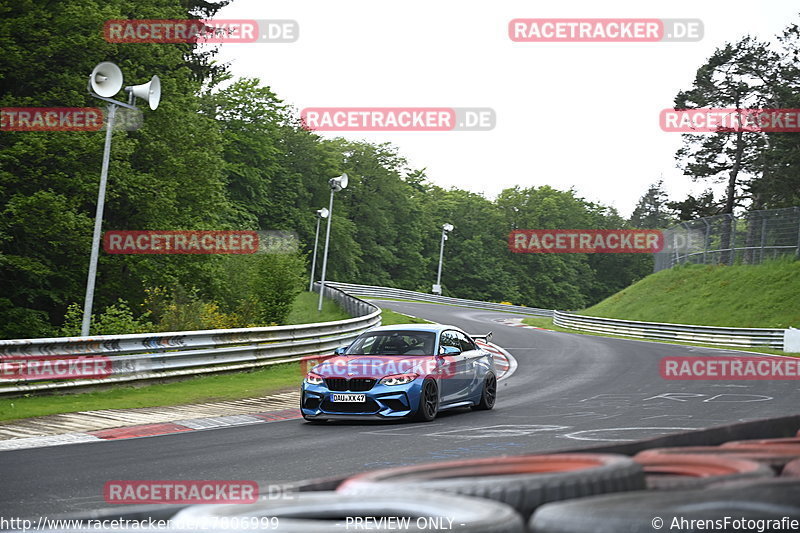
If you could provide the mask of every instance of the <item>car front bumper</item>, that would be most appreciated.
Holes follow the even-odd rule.
[[[374,385],[369,391],[332,391],[325,384],[313,385],[304,382],[301,391],[301,410],[304,418],[323,419],[395,419],[410,416],[418,410],[422,380],[419,378],[405,385],[396,385],[390,386],[379,384]],[[365,394],[365,402],[333,402],[333,395],[342,393]]]

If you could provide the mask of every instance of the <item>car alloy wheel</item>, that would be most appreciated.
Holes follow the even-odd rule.
[[[490,374],[485,378],[482,393],[479,403],[472,407],[475,410],[491,410],[494,406],[496,400],[497,390],[497,382],[495,374]]]
[[[420,397],[419,406],[416,415],[417,420],[429,422],[435,418],[438,412],[439,402],[437,383],[432,378],[427,378],[423,383]]]

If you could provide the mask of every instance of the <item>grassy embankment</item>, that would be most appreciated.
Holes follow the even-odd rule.
[[[800,261],[779,260],[753,266],[741,265],[730,266],[686,265],[653,274],[597,304],[578,313],[584,315],[642,321],[731,327],[774,328],[800,327]],[[526,318],[523,322],[533,326],[573,333],[577,331],[554,326],[549,318]],[[743,350],[782,354],[780,350],[741,348]]]

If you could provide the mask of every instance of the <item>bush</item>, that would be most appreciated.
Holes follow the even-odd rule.
[[[147,309],[147,313],[155,317],[156,323],[153,330],[158,332],[173,331],[185,331],[215,329],[228,329],[249,326],[235,313],[226,313],[221,310],[219,304],[202,300],[195,289],[188,291],[179,285],[175,290],[171,291],[161,287],[146,289],[147,296],[144,305]]]
[[[300,256],[292,254],[265,254],[258,258],[254,276],[252,280],[252,293],[258,305],[259,318],[263,322],[284,323],[291,310],[292,304],[305,285],[306,281],[305,272],[305,262]]]
[[[106,307],[100,315],[92,315],[90,335],[113,335],[153,332],[154,326],[148,319],[150,313],[146,313],[140,317],[136,318],[125,300],[119,299],[116,304]],[[68,307],[63,325],[58,332],[60,336],[80,336],[84,309],[79,304],[74,303]]]

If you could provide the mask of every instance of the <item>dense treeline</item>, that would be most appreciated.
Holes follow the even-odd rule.
[[[328,179],[347,172],[352,184],[336,196],[327,279],[428,291],[435,280],[441,225],[447,221],[455,226],[446,245],[443,284],[446,295],[573,310],[598,302],[652,271],[651,257],[637,254],[511,254],[506,239],[512,228],[623,228],[652,216],[652,205],[642,204],[637,220],[626,221],[610,208],[549,187],[507,189],[494,200],[459,189],[445,190],[430,183],[423,169],[411,169],[393,146],[322,138],[302,128],[296,113],[258,79],[232,79],[207,48],[186,44],[114,44],[103,41],[101,30],[104,20],[126,18],[211,18],[224,4],[197,0],[66,0],[43,8],[33,0],[24,0],[0,9],[0,79],[3,85],[0,106],[98,106],[85,92],[86,78],[95,64],[110,59],[122,68],[128,84],[141,83],[155,73],[162,79],[163,94],[159,110],[146,112],[142,129],[114,134],[103,230],[253,229],[294,231],[300,238],[299,254],[243,256],[154,255],[100,255],[93,333],[243,326],[282,322],[290,302],[307,282],[317,209],[328,205]],[[2,132],[0,150],[0,337],[15,338],[76,333],[85,285],[104,134],[100,132]]]

